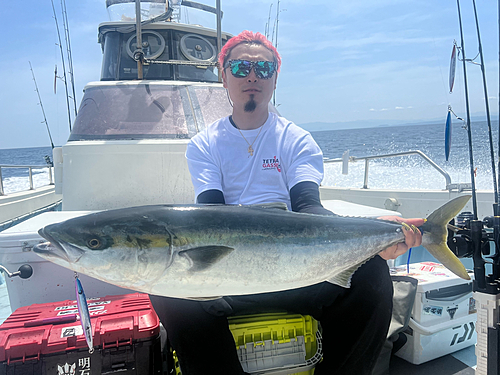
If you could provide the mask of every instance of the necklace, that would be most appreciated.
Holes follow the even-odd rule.
[[[243,134],[239,128],[232,120],[232,118],[230,118],[231,122],[236,128],[240,133],[245,141],[248,145],[248,152],[250,155],[248,156],[253,156],[254,151],[253,147],[252,147],[255,142],[259,136],[261,131],[264,126],[262,125],[257,135],[251,144],[248,141]]]
[[[248,154],[249,152],[250,156],[254,156],[253,155],[254,150],[253,147],[252,147],[255,142],[259,136],[261,131],[263,127],[262,125],[257,135],[252,143],[250,144],[243,134],[239,128],[237,128],[242,136],[243,138],[249,146],[248,149]]]

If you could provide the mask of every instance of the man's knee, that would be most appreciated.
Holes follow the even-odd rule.
[[[387,263],[386,261],[377,255],[364,264],[353,274],[352,285],[354,287],[361,285],[366,288],[381,289],[385,290],[388,288],[392,291],[392,284]]]
[[[392,310],[393,287],[386,261],[378,256],[376,256],[362,266],[358,270],[353,276],[351,288],[349,292],[351,298],[356,300],[364,306],[364,309],[368,309],[388,311]]]

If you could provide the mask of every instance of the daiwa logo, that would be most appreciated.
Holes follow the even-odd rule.
[[[474,322],[469,322],[467,325],[467,323],[462,326],[457,326],[452,328],[455,332],[455,333],[450,344],[450,346],[456,345],[461,343],[472,338],[474,331],[475,327]]]
[[[275,169],[279,172],[281,172],[281,168],[279,160],[275,155],[273,158],[265,159],[263,159],[263,166],[262,164],[263,170],[270,170]]]

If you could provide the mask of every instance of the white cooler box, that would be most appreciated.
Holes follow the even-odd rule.
[[[404,346],[395,355],[415,364],[420,364],[476,344],[476,312],[475,303],[472,294],[472,281],[464,280],[455,275],[441,264],[432,262],[423,262],[421,263],[410,264],[410,270],[408,274],[406,265],[395,268],[396,275],[412,277],[419,280],[417,291],[408,329],[404,332],[408,340]]]
[[[62,211],[43,213],[10,228],[0,232],[0,264],[7,268],[11,273],[18,270],[21,265],[28,264],[33,268],[33,275],[27,279],[22,279],[18,276],[9,278],[5,275],[9,298],[12,311],[23,306],[71,299],[75,300],[75,289],[74,272],[46,260],[40,257],[31,250],[35,244],[47,241],[38,234],[38,230],[46,225],[62,221],[89,213],[88,211]],[[79,276],[88,297],[99,297],[110,295],[128,294],[133,292],[89,277],[82,274]]]

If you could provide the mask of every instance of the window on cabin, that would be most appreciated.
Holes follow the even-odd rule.
[[[226,95],[225,89],[220,86],[197,86],[132,83],[117,83],[109,86],[99,85],[88,87],[85,92],[81,105],[70,136],[69,141],[90,140],[108,140],[186,138],[190,138],[214,121],[231,114],[231,108]]]

